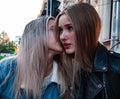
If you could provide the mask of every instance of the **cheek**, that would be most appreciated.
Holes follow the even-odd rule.
[[[55,42],[55,37],[53,32],[49,33],[49,35],[48,40],[49,38],[48,43],[51,44]]]
[[[75,36],[74,32],[72,33],[70,33],[69,37],[74,44],[75,42]]]

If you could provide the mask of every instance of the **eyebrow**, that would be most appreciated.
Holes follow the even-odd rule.
[[[69,26],[73,24],[65,24],[65,26]]]
[[[72,26],[71,22],[70,24],[66,24],[64,25],[65,27],[70,26]],[[62,26],[57,26],[60,27]]]

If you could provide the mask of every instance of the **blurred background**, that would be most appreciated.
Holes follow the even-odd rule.
[[[102,21],[102,27],[99,39],[100,42],[110,50],[115,52],[120,53],[120,0],[1,0],[0,3],[0,14],[1,12],[0,19],[0,59],[4,58],[5,57],[17,54],[17,50],[18,50],[21,38],[24,28],[27,23],[33,19],[38,18],[43,15],[47,16],[51,15],[55,17],[57,16],[59,12],[63,10],[64,8],[77,2],[85,2],[90,4],[95,7],[96,11],[98,12],[100,17]]]

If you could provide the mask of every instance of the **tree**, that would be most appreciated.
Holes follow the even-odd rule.
[[[9,53],[14,54],[16,50],[17,46],[13,41],[10,41],[8,36],[6,32],[3,31],[0,35],[0,53]]]

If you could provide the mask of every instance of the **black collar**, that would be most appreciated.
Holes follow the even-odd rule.
[[[106,72],[108,69],[108,58],[107,51],[108,53],[107,47],[106,49],[103,45],[102,46],[99,42],[98,45],[97,45],[94,57],[93,71],[94,72]]]

